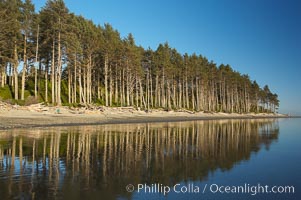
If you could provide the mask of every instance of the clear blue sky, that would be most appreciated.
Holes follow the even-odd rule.
[[[268,84],[271,90],[279,95],[280,103],[280,112],[285,113],[301,114],[301,0],[295,0],[169,0],[108,0],[104,1],[98,0],[66,0],[65,2],[70,11],[83,16],[88,19],[92,19],[97,24],[110,23],[124,37],[129,33],[133,34],[137,44],[147,48],[156,49],[159,43],[167,42],[181,53],[194,53],[201,54],[218,64],[230,64],[232,68],[242,73],[250,75],[251,79],[256,80],[261,86]],[[45,4],[46,0],[33,0],[37,10]]]

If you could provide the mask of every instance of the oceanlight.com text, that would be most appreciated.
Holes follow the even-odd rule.
[[[227,194],[231,193],[248,194],[252,195],[261,194],[267,194],[271,193],[275,194],[280,193],[278,194],[285,193],[289,193],[293,194],[295,191],[295,190],[294,186],[276,186],[262,185],[259,183],[256,185],[252,185],[245,183],[244,185],[236,186],[225,185],[211,184],[209,187],[209,191],[212,193],[227,193]]]

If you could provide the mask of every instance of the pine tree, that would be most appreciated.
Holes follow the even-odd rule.
[[[45,43],[52,42],[51,77],[52,93],[52,103],[54,104],[61,105],[61,87],[63,60],[65,56],[64,48],[65,46],[67,34],[66,33],[67,22],[69,15],[69,11],[65,5],[63,0],[59,0],[51,1],[53,0],[48,0],[45,6],[41,12],[41,19],[42,21],[41,26],[41,30],[44,35]]]
[[[28,60],[30,56],[28,51],[30,51],[30,44],[28,44],[28,40],[30,43],[30,39],[32,39],[32,30],[34,22],[34,6],[31,1],[32,0],[26,0],[22,6],[22,10],[21,15],[22,13],[21,26],[22,32],[24,40],[23,47],[23,63],[21,87],[21,100],[24,100],[25,83],[25,79],[26,73],[28,69]]]

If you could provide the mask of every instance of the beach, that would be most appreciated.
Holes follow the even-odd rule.
[[[187,110],[173,111],[155,110],[147,111],[141,110],[131,107],[117,107],[113,108],[109,107],[75,108],[63,107],[57,107],[45,106],[41,104],[37,104],[29,106],[20,106],[1,103],[0,106],[0,130],[19,128],[42,127],[61,126],[72,126],[91,125],[110,124],[133,123],[169,122],[179,121],[225,119],[242,119],[287,117],[286,115],[280,114],[270,114],[262,113],[258,114],[252,113],[243,114],[231,113],[216,113],[192,112]]]

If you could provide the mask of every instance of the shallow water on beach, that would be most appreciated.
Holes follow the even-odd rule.
[[[172,199],[300,199],[301,179],[301,155],[300,151],[301,133],[301,119],[246,119],[242,120],[216,120],[161,123],[107,125],[76,127],[63,127],[7,130],[0,132],[0,199]]]

